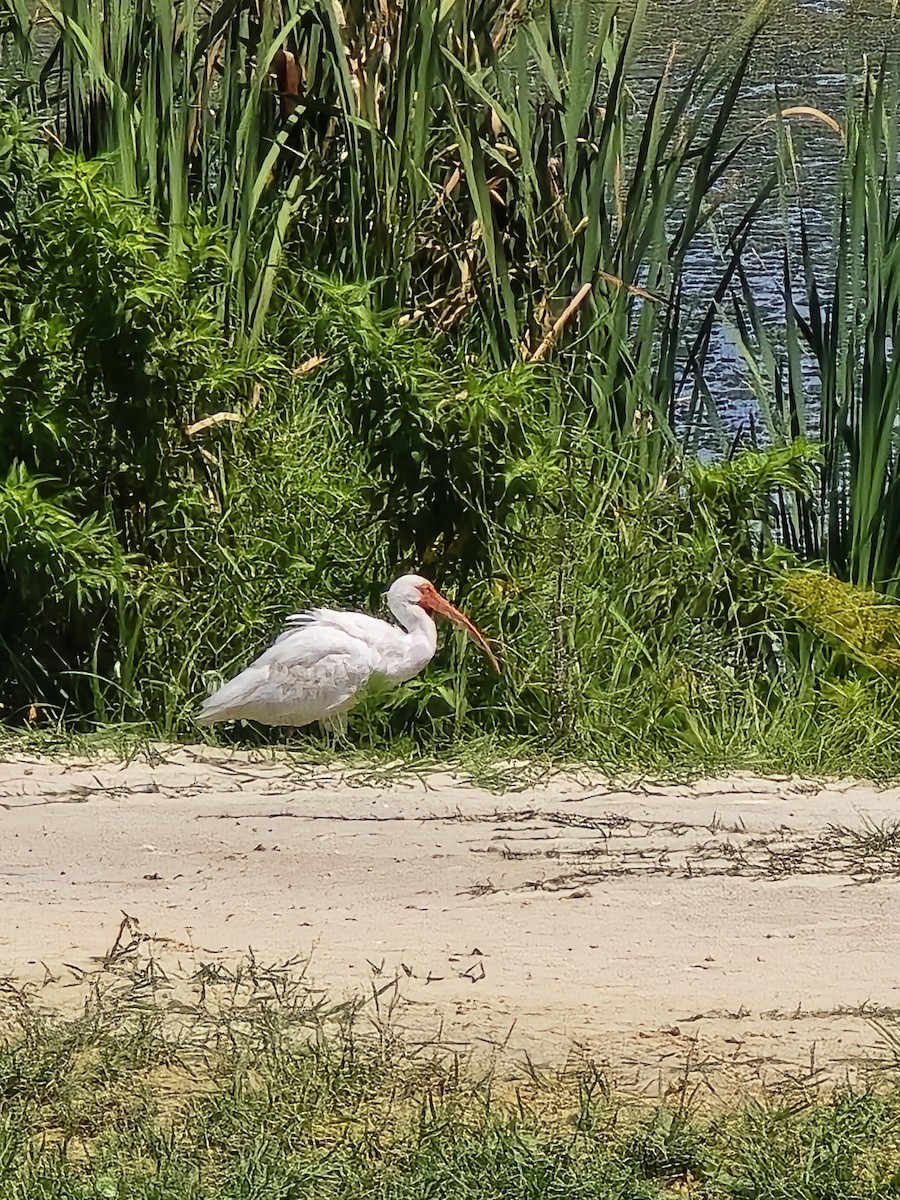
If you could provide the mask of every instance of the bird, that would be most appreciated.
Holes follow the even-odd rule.
[[[202,727],[234,720],[250,720],[269,725],[299,728],[318,721],[328,730],[343,732],[347,713],[373,684],[396,688],[417,675],[432,660],[437,648],[436,616],[446,618],[464,630],[480,646],[498,674],[502,670],[485,637],[470,620],[447,600],[428,579],[409,573],[395,580],[386,593],[387,606],[398,624],[394,625],[365,613],[315,608],[289,615],[276,639],[253,662],[204,701],[195,719]]]

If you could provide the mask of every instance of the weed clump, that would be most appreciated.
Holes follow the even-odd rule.
[[[785,574],[782,584],[787,601],[794,612],[812,632],[832,642],[856,662],[876,672],[894,675],[900,670],[900,606],[887,596],[840,580],[824,572],[794,569]]]

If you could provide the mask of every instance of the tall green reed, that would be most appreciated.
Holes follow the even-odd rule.
[[[680,76],[673,58],[641,114],[630,86],[646,5],[642,0],[627,24],[615,6],[595,0],[554,0],[526,15],[495,0],[412,0],[405,5],[288,0],[226,0],[211,11],[197,0],[40,4],[26,23],[21,5],[3,0],[20,45],[39,61],[32,95],[53,114],[57,138],[79,153],[114,155],[119,185],[128,193],[146,192],[165,218],[176,250],[192,203],[198,202],[227,237],[232,266],[231,315],[238,330],[259,338],[276,290],[292,281],[285,253],[348,279],[376,281],[381,305],[400,305],[448,330],[467,318],[498,365],[574,347],[582,397],[609,424],[623,430],[649,401],[664,419],[672,405],[682,300],[678,286],[684,255],[718,208],[717,191],[743,144],[729,132],[756,28],[769,5],[757,4],[722,46]],[[42,59],[36,40],[49,27],[56,39]],[[725,242],[733,249],[744,237],[740,219]]]
[[[742,272],[736,300],[736,338],[750,367],[749,379],[760,403],[768,438],[781,443],[800,437],[820,440],[824,462],[816,495],[804,500],[786,494],[781,512],[785,541],[808,558],[824,560],[840,577],[896,595],[900,589],[900,361],[896,344],[900,299],[900,203],[897,192],[897,90],[892,71],[868,69],[847,123],[833,238],[830,247],[812,246],[801,198],[797,243],[787,242],[784,253],[784,323],[774,331],[760,311],[751,278]]]

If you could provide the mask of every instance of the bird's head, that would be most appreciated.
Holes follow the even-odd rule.
[[[431,616],[445,618],[464,630],[484,651],[495,670],[500,673],[500,665],[487,640],[470,619],[463,614],[438,591],[430,581],[418,575],[411,574],[400,577],[392,584],[387,593],[388,607],[402,621],[402,613],[412,607],[418,607]]]

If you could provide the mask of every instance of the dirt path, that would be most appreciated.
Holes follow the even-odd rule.
[[[739,777],[687,786],[639,785],[625,792],[596,779],[557,778],[504,795],[483,791],[445,776],[384,786],[320,771],[304,780],[283,763],[178,750],[151,766],[19,759],[0,763],[0,975],[35,985],[35,998],[52,1005],[71,1005],[115,942],[125,912],[132,919],[118,947],[150,951],[170,976],[191,977],[203,964],[232,963],[251,950],[258,963],[305,962],[310,983],[333,998],[382,989],[378,1007],[407,1029],[448,1042],[502,1042],[546,1060],[576,1048],[638,1085],[683,1069],[684,1062],[730,1064],[740,1078],[777,1079],[780,1072],[839,1072],[885,1044],[873,1017],[891,1022],[900,1004],[900,790]]]

